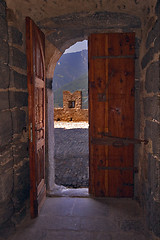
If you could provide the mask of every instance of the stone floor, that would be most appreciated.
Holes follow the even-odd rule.
[[[27,219],[19,227],[15,235],[14,235],[8,240],[79,240],[150,240],[149,235],[145,228],[142,212],[137,202],[131,199],[127,199],[99,198],[101,199],[71,197],[56,197],[52,198],[47,198],[38,218],[33,220]]]

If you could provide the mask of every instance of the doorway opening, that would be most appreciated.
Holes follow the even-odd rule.
[[[54,74],[53,80],[54,102],[54,125],[55,147],[54,162],[55,160],[55,184],[57,185],[58,193],[64,195],[75,195],[86,196],[88,195],[89,175],[89,158],[88,135],[88,53],[87,40],[73,44],[69,49],[67,49],[57,63]]]

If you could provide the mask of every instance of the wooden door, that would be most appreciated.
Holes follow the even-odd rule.
[[[28,90],[29,98],[28,96],[29,122],[29,146],[30,168],[30,205],[31,217],[33,218],[37,216],[46,196],[45,173],[45,64],[44,59],[45,43],[45,39],[44,35],[41,31],[28,16],[26,19],[26,39],[27,61],[27,72],[28,86]]]
[[[133,143],[134,133],[134,57],[135,33],[112,33],[110,34],[92,34],[89,38],[89,135],[90,169],[90,184],[89,189],[91,194],[95,196],[126,197],[132,197],[133,193],[134,147]]]

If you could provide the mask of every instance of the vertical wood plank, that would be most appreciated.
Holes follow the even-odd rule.
[[[96,196],[105,196],[108,191],[108,172],[102,171],[98,168],[104,166],[102,167],[108,166],[108,146],[93,146],[91,143],[91,138],[101,137],[100,133],[108,130],[108,111],[106,111],[108,108],[108,103],[107,98],[108,92],[107,88],[108,82],[108,59],[94,59],[94,56],[99,56],[107,54],[108,50],[108,35],[101,35],[93,34],[89,40],[89,117],[90,121],[89,134],[90,138],[89,142],[90,142],[89,146],[90,150],[90,181],[91,179],[90,188],[90,193]]]

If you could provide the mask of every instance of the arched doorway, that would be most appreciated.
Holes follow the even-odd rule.
[[[73,33],[72,32],[72,37],[68,36],[68,32],[72,29],[72,27],[65,32],[60,37],[57,41],[57,47],[54,46],[53,43],[56,40],[57,36],[56,36],[58,29],[52,34],[51,35],[45,37],[50,41],[46,41],[46,64],[47,68],[46,95],[47,96],[46,103],[46,115],[47,125],[46,123],[47,129],[46,134],[47,136],[46,145],[47,152],[46,150],[47,160],[46,168],[47,170],[47,179],[48,193],[51,195],[55,187],[54,170],[54,156],[53,141],[54,137],[53,118],[53,100],[52,83],[54,68],[56,63],[58,59],[62,53],[57,48],[60,43],[59,49],[60,47],[62,51],[63,50],[65,49],[67,45],[69,45],[74,42],[76,42],[79,37],[80,40],[86,38],[87,35],[88,37],[93,30],[92,27],[93,22],[90,22],[90,26],[86,32],[82,34],[81,29],[79,29],[77,34]],[[106,26],[103,26],[103,32],[115,32],[117,29],[111,30],[113,31],[108,30]],[[134,25],[131,26],[136,29],[138,26],[138,21],[134,21]],[[135,18],[131,16],[127,16],[127,17],[129,17],[131,22],[136,19]],[[98,21],[98,17],[93,15],[94,16],[90,16],[91,19],[95,17],[96,18],[96,22]],[[97,32],[102,32],[102,29],[97,28],[99,29],[94,30]],[[105,195],[103,191],[99,191],[104,195]],[[98,181],[98,185],[100,185],[99,180]],[[100,15],[104,15],[101,12]],[[80,16],[80,18],[83,17],[84,16]],[[124,18],[126,17],[126,15],[125,14]],[[123,26],[123,22],[122,20],[122,24]],[[119,27],[118,31],[120,31]],[[95,21],[95,19],[92,20]],[[116,16],[111,16],[114,17]],[[42,28],[43,30],[43,25]]]

